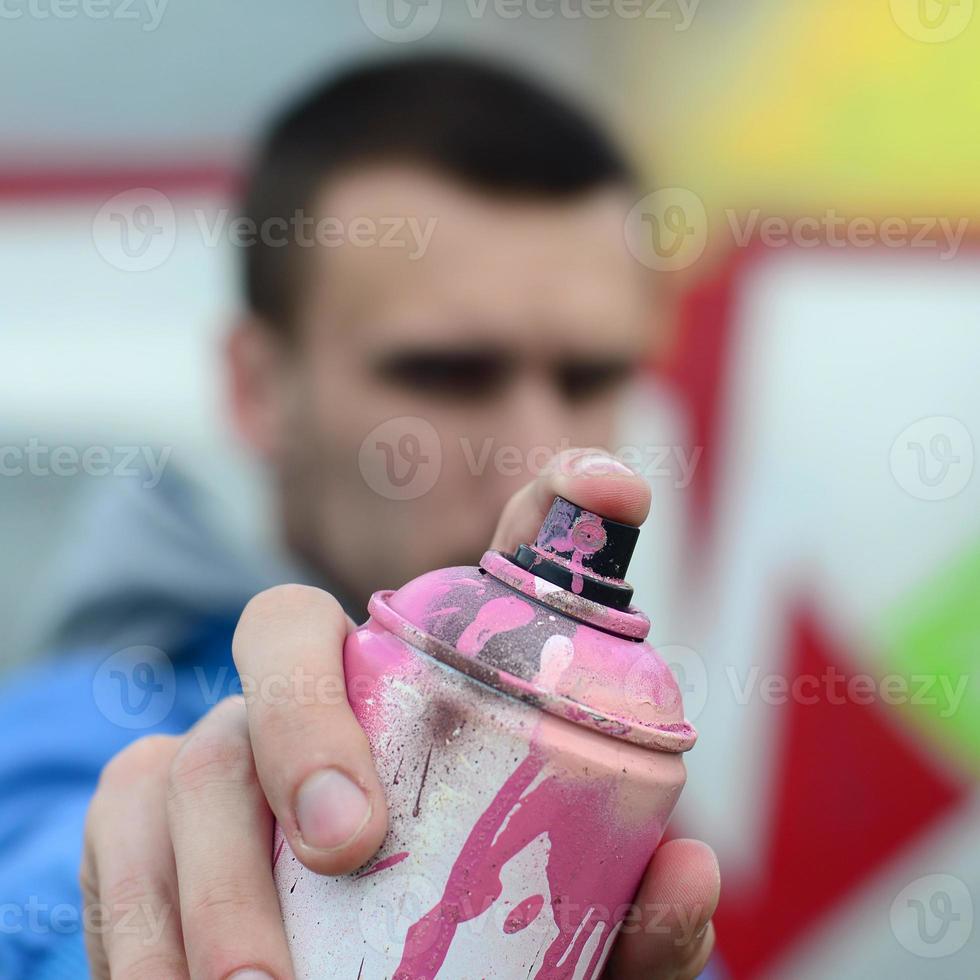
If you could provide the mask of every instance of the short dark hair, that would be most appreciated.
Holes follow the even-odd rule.
[[[398,162],[421,164],[489,194],[560,199],[631,179],[630,167],[601,129],[582,112],[537,84],[505,68],[463,56],[430,54],[357,66],[317,85],[279,117],[263,142],[245,186],[243,215],[258,229],[271,219],[289,219],[295,212],[310,209],[324,182],[344,169],[363,164]],[[292,319],[299,287],[292,247],[264,243],[261,236],[244,251],[245,294],[251,309],[271,324],[282,326]]]

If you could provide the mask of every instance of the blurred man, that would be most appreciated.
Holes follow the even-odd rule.
[[[633,197],[628,169],[602,135],[570,107],[503,71],[454,59],[431,58],[356,70],[314,91],[282,117],[265,144],[247,186],[245,218],[254,238],[244,250],[247,312],[226,345],[230,406],[239,432],[273,474],[283,540],[305,584],[272,588],[245,602],[249,585],[185,518],[185,492],[165,480],[159,494],[171,506],[163,517],[145,504],[126,530],[126,563],[87,574],[61,632],[62,645],[87,646],[23,679],[3,700],[0,822],[2,895],[20,910],[35,899],[39,925],[5,937],[3,975],[77,976],[83,930],[92,973],[100,977],[289,977],[290,964],[268,857],[273,821],[279,819],[299,860],[319,873],[346,873],[371,858],[387,832],[386,804],[364,737],[347,705],[224,698],[237,672],[259,685],[269,674],[340,677],[343,639],[374,589],[397,585],[430,568],[476,561],[488,543],[509,551],[531,537],[555,492],[619,520],[640,524],[650,507],[647,484],[607,454],[562,447],[612,445],[617,408],[648,340],[648,299],[641,270],[625,249],[622,226]],[[639,978],[696,976],[710,953],[719,874],[711,850],[695,841],[674,841],[657,852],[637,898],[643,927],[620,937],[608,975]],[[125,642],[166,646],[168,674],[106,669],[106,657]],[[56,928],[54,906],[76,907],[80,860],[86,928]],[[106,709],[109,688],[127,711]]]

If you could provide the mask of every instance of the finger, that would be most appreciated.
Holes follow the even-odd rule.
[[[257,780],[251,752],[244,701],[240,698],[230,698],[216,706],[193,728],[171,764],[167,808],[179,893],[184,947],[191,976],[218,980],[232,976],[285,978],[293,976],[270,861],[274,822]]]
[[[387,806],[367,739],[347,701],[343,664],[343,644],[353,625],[335,599],[324,591],[303,586],[281,586],[257,595],[246,607],[233,639],[234,660],[254,695],[247,697],[249,727],[259,781],[296,857],[311,870],[328,874],[346,873],[367,861],[378,849],[387,831]]]
[[[166,815],[166,773],[181,741],[175,737],[155,736],[137,741],[106,765],[88,815],[81,880],[85,902],[86,944],[93,978],[138,977],[148,980],[179,980],[188,976],[181,935],[176,876]]]
[[[604,976],[608,980],[694,980],[706,966],[714,945],[714,932],[711,920],[718,903],[720,892],[720,875],[716,857],[709,846],[697,840],[677,839],[662,845],[654,855],[638,891],[632,912],[625,920]]]
[[[536,479],[517,492],[505,506],[491,545],[495,550],[512,553],[521,543],[533,542],[555,496],[561,496],[581,507],[613,520],[638,526],[646,519],[650,509],[651,493],[647,481],[603,449],[571,449],[557,455]]]

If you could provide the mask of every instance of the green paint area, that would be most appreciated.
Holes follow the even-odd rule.
[[[954,755],[960,763],[980,775],[980,548],[979,544],[901,603],[888,617],[880,637],[883,656],[881,667],[885,673],[898,675],[908,683],[908,703],[901,706],[902,714],[945,753]]]

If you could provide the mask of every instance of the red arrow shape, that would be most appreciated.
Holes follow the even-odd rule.
[[[752,880],[734,881],[725,877],[721,904],[715,918],[721,957],[734,978],[759,977],[836,903],[967,796],[967,785],[937,768],[910,734],[899,728],[886,705],[857,703],[844,695],[850,659],[837,649],[807,607],[799,605],[791,616],[786,662],[788,678],[841,676],[831,684],[821,683],[815,704],[791,700],[777,710],[781,716],[773,734],[778,740],[767,846]],[[804,687],[807,701],[815,694],[815,685]]]

